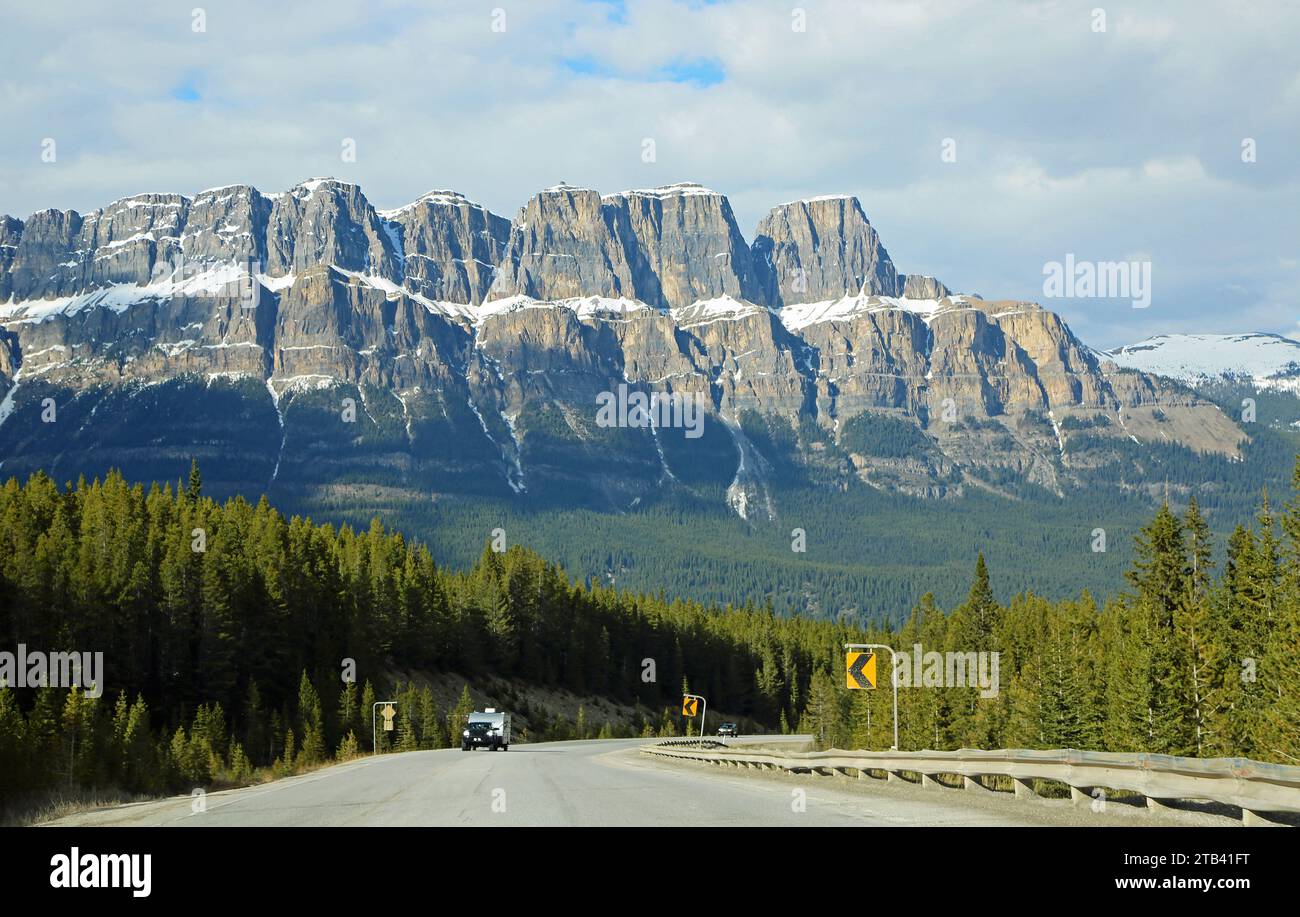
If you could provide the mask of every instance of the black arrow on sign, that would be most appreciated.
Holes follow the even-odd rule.
[[[851,675],[860,687],[865,688],[873,687],[873,683],[869,679],[864,671],[864,667],[874,658],[874,653],[860,653],[857,658],[849,669],[849,675]]]
[[[687,699],[684,704],[685,711],[688,716],[694,716],[696,711],[696,706],[698,702],[696,699]]]

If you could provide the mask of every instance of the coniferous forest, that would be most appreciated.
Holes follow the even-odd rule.
[[[982,554],[971,558],[974,574],[967,598],[947,611],[923,594],[902,626],[863,626],[786,614],[771,607],[720,607],[584,584],[522,545],[495,552],[489,543],[470,570],[441,569],[427,548],[373,521],[365,531],[319,525],[237,497],[220,504],[203,495],[199,469],[178,485],[133,485],[117,474],[61,487],[42,473],[0,487],[0,649],[104,652],[102,695],[72,689],[0,686],[0,806],[63,788],[157,794],[262,779],[371,751],[370,705],[395,694],[401,698],[398,728],[381,750],[447,747],[455,741],[458,718],[472,708],[468,688],[454,707],[440,708],[428,690],[387,673],[452,673],[469,683],[486,676],[602,697],[638,710],[637,734],[673,734],[681,727],[675,713],[683,688],[709,697],[709,708],[758,730],[808,732],[822,747],[889,748],[892,732],[889,666],[882,664],[878,691],[848,691],[841,644],[874,641],[897,649],[1000,653],[1000,689],[989,698],[973,687],[903,688],[899,693],[902,748],[1081,748],[1300,763],[1300,460],[1289,499],[1276,510],[1262,494],[1254,525],[1238,527],[1220,551],[1194,499],[1180,514],[1162,506],[1137,537],[1132,567],[1110,597],[1049,601],[1031,593],[995,597]],[[534,728],[528,739],[595,736],[586,722]]]

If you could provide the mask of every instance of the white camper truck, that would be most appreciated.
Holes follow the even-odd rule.
[[[511,739],[511,718],[509,713],[499,712],[494,708],[488,708],[482,712],[473,712],[468,715],[466,727],[463,731],[461,745],[462,751],[471,751],[478,746],[487,747],[491,750],[508,750]]]

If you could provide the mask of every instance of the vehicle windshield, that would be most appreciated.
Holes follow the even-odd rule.
[[[479,721],[477,722],[470,722],[467,727],[472,731],[485,731],[491,728],[493,724],[486,722]]]

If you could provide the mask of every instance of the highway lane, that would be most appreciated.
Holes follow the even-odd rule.
[[[412,752],[360,759],[264,785],[206,794],[204,811],[195,812],[189,795],[77,814],[48,823],[63,826],[85,825],[201,827],[208,826],[802,826],[987,826],[1153,823],[1145,813],[1099,815],[1058,802],[1016,800],[990,794],[801,775],[759,775],[664,760],[640,754],[636,748],[648,740],[633,739],[513,745],[508,752],[444,750]]]

